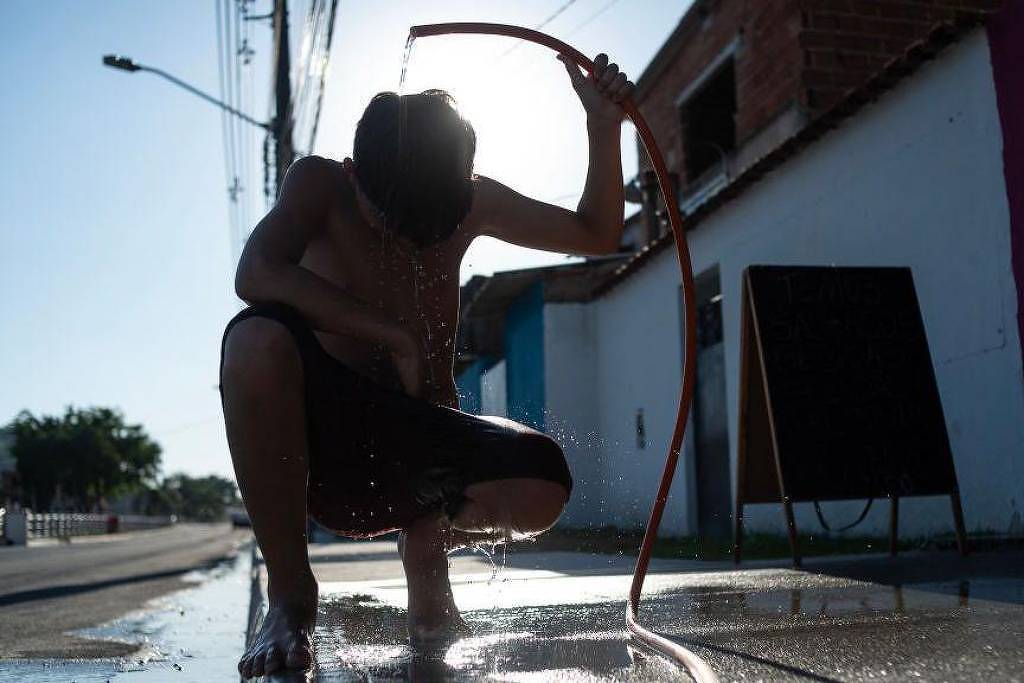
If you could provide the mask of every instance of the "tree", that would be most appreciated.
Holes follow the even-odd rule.
[[[17,464],[17,471],[27,503],[38,509],[48,509],[58,500],[67,508],[92,509],[98,506],[105,498],[155,484],[160,463],[161,449],[145,432],[141,425],[126,425],[123,414],[115,409],[99,407],[79,409],[68,406],[63,416],[35,416],[27,411],[21,412],[10,425],[15,437],[12,452]]]
[[[165,478],[160,487],[154,494],[151,500],[164,508],[159,514],[176,514],[181,518],[204,522],[218,521],[224,518],[226,506],[238,504],[240,501],[235,483],[228,479],[214,475],[202,477],[192,477],[186,474],[180,473]]]

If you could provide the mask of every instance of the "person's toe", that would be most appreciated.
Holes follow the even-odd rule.
[[[286,666],[290,668],[304,669],[309,667],[312,662],[312,653],[309,645],[304,638],[298,638],[289,649],[285,662]]]
[[[251,668],[251,676],[262,676],[264,672],[265,652],[257,652],[252,656],[250,664]]]
[[[264,673],[269,674],[274,672],[281,668],[283,664],[283,657],[280,648],[276,645],[271,645],[268,649],[264,658]]]
[[[239,664],[239,670],[242,677],[249,679],[252,675],[252,660],[250,654],[246,653],[240,661]]]

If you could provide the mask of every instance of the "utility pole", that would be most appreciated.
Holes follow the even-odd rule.
[[[287,0],[275,0],[273,13],[274,47],[275,115],[271,130],[275,144],[275,198],[279,194],[285,173],[294,159],[292,132],[293,127],[290,76],[290,57]]]

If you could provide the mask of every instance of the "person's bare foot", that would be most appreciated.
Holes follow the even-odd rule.
[[[451,546],[450,530],[443,519],[419,521],[399,536],[399,550],[405,570],[408,589],[408,631],[411,646],[417,649],[438,647],[473,632],[461,616],[455,604],[448,576],[447,553]]]
[[[439,602],[431,600],[422,600],[410,601],[408,613],[408,629],[410,646],[416,649],[430,649],[445,645],[472,634],[472,628],[465,622],[454,603],[449,592],[446,599]]]
[[[272,595],[269,609],[263,620],[258,633],[238,664],[239,673],[245,678],[269,674],[282,669],[308,669],[313,665],[312,634],[315,623],[318,591],[315,579],[311,576],[278,595]]]

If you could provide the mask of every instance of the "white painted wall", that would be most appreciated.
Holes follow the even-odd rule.
[[[597,431],[604,443],[606,519],[623,528],[644,526],[658,487],[677,413],[681,380],[680,314],[678,289],[679,273],[677,264],[668,259],[659,259],[637,273],[626,283],[594,303],[597,339],[598,394]],[[686,506],[685,477],[678,475],[665,514],[662,528],[666,534],[683,534],[689,531],[691,515]],[[636,447],[636,411],[643,409],[648,444],[643,450]]]
[[[968,529],[1019,530],[1024,494],[1024,389],[1014,281],[1010,265],[1009,219],[1001,156],[1002,142],[985,33],[980,29],[711,216],[690,237],[695,273],[719,264],[722,283],[727,385],[733,482],[735,488],[741,272],[749,264],[909,265],[912,269],[932,354],[960,483]],[[606,518],[627,527],[644,521],[653,497],[675,418],[681,372],[676,255],[670,248],[594,304],[597,339],[597,432],[606,440]],[[906,499],[901,506],[901,534],[912,535],[951,531],[952,520],[947,499]],[[664,526],[666,533],[693,531],[684,500],[693,460],[689,458],[677,475]],[[781,508],[774,505],[747,508],[747,528],[783,532]],[[855,533],[886,533],[887,505],[878,505]],[[838,525],[854,518],[862,503],[824,504],[825,514]],[[644,407],[651,447],[644,451],[635,450],[635,408]],[[808,531],[820,530],[810,505],[797,505],[797,526]]]
[[[559,523],[579,527],[594,524],[607,524],[604,491],[605,470],[603,460],[605,449],[596,428],[597,400],[596,370],[598,337],[594,325],[594,307],[581,303],[554,303],[544,305],[545,431],[563,447],[574,481],[574,491]]]
[[[507,397],[506,362],[503,358],[481,374],[481,415],[487,415],[507,417]]]

